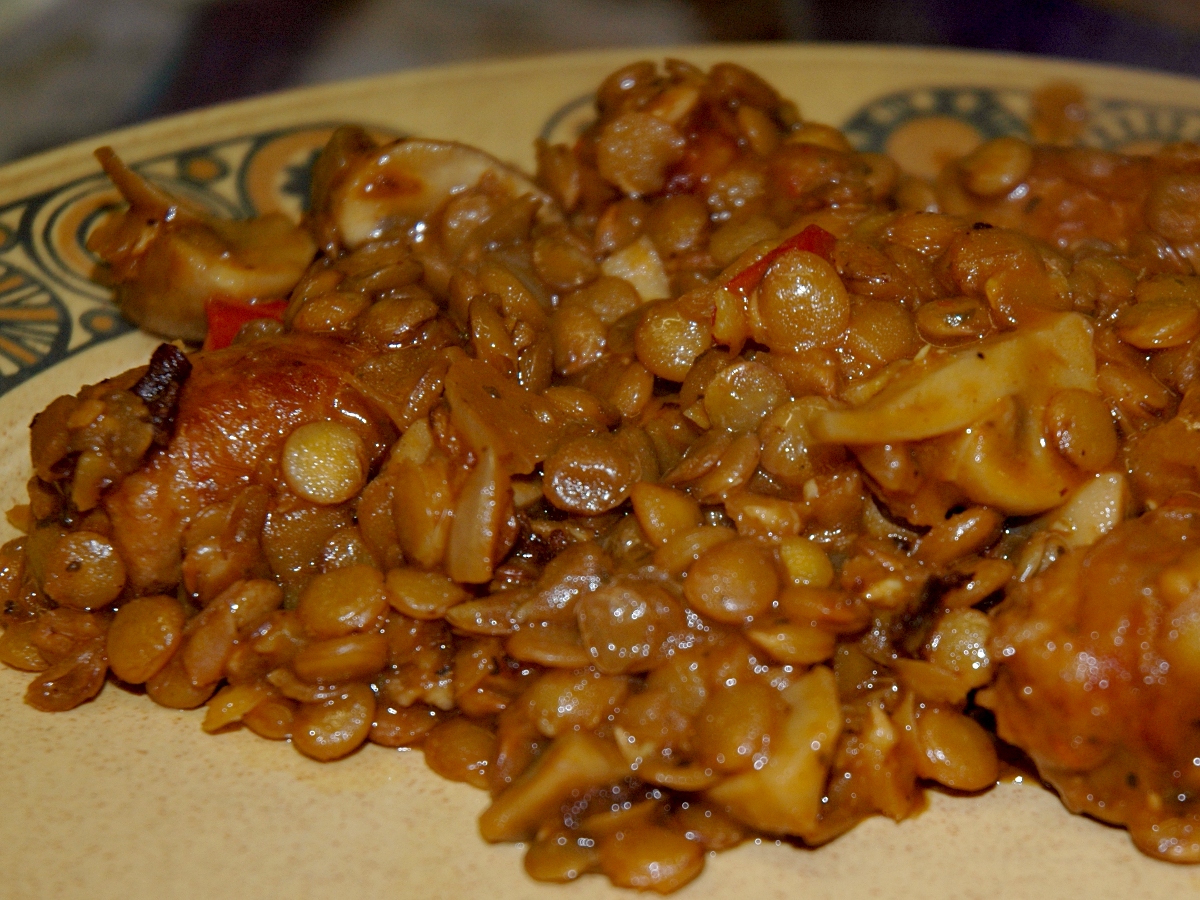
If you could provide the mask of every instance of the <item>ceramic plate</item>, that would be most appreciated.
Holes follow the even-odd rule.
[[[1082,85],[1089,99],[1088,144],[1110,148],[1200,137],[1200,81],[1028,58],[893,48],[761,45],[588,53],[422,71],[262,98],[136,127],[16,163],[0,171],[0,504],[22,502],[29,472],[27,424],[55,396],[144,362],[155,342],[123,325],[104,292],[87,279],[94,262],[82,245],[90,227],[116,199],[90,153],[106,142],[148,177],[217,211],[240,217],[277,209],[299,213],[315,153],[336,123],[356,121],[382,132],[459,139],[531,169],[534,138],[570,139],[590,116],[589,93],[610,70],[638,58],[682,57],[704,66],[730,58],[756,70],[799,104],[805,118],[839,125],[860,148],[895,152],[910,171],[926,172],[985,137],[1024,132],[1032,90],[1056,80]],[[65,715],[37,713],[21,701],[29,676],[3,668],[0,680],[0,895],[9,898],[329,898],[390,897],[589,898],[629,896],[596,876],[567,887],[533,883],[523,874],[521,847],[484,845],[474,822],[488,801],[485,793],[441,779],[425,768],[421,754],[368,747],[346,760],[324,765],[243,731],[210,738],[200,731],[201,712],[171,712],[109,684],[96,701]],[[1006,783],[977,798],[931,793],[928,811],[899,825],[877,817],[818,851],[762,840],[710,858],[705,873],[677,896],[781,898],[1178,897],[1200,893],[1200,868],[1177,867],[1139,855],[1124,832],[1067,813],[1053,794],[1031,783]]]

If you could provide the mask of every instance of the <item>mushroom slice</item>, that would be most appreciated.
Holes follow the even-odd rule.
[[[1046,446],[1041,426],[1042,408],[1025,405],[1018,397],[1010,396],[1000,400],[991,411],[949,443],[942,478],[958,486],[972,501],[1000,509],[1010,515],[1032,515],[1060,506],[1082,478],[1082,473],[1074,469],[1053,449]]]
[[[404,139],[368,152],[339,182],[330,198],[330,211],[344,247],[353,250],[400,224],[426,219],[452,196],[487,181],[489,188],[515,198],[530,194],[542,203],[537,216],[544,221],[557,221],[563,217],[551,197],[535,185],[527,176],[484,152],[455,142],[418,139]]]
[[[450,408],[452,420],[475,452],[481,454],[489,448],[496,453],[499,467],[509,474],[527,474],[550,455],[570,430],[562,416],[549,401],[502,375],[486,363],[459,354],[454,357],[445,378],[445,396]]]
[[[105,146],[95,153],[106,173],[130,206],[106,218],[88,238],[88,247],[106,262],[115,288],[115,299],[124,316],[138,326],[161,336],[199,342],[205,338],[207,301],[218,298],[243,303],[286,298],[317,251],[311,236],[279,212],[245,221],[219,219],[185,200],[175,198],[141,178]]]
[[[825,411],[814,422],[815,435],[827,442],[861,445],[918,440],[959,431],[985,418],[1005,397],[1018,396],[1034,407],[1055,390],[1075,388],[1095,393],[1096,387],[1091,326],[1083,316],[1070,313],[1047,318],[1045,323],[952,351],[931,351],[918,355],[918,359],[866,402],[856,408]]]
[[[867,401],[854,408],[823,411],[814,418],[813,432],[822,441],[866,447],[932,439],[941,440],[942,461],[928,471],[928,478],[955,485],[969,500],[994,507],[1012,515],[1034,515],[1059,506],[1085,477],[1046,441],[1043,422],[1047,403],[1057,390],[1097,391],[1091,326],[1083,316],[1071,313],[1049,317],[1041,324],[949,352],[925,352]]]

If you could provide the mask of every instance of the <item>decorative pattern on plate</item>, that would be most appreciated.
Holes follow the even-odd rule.
[[[864,151],[885,152],[892,137],[914,127],[952,123],[958,129],[971,129],[977,138],[987,139],[1008,134],[1025,134],[1029,105],[1029,95],[1022,92],[975,88],[947,88],[943,87],[903,91],[881,97],[862,108],[843,125],[846,135],[857,148]]]
[[[105,176],[99,173],[76,180],[52,191],[23,198],[0,209],[0,395],[65,358],[130,330],[112,305],[109,291],[91,279],[98,260],[86,248],[87,237],[104,214],[122,201]],[[277,210],[298,218],[306,201],[312,163],[334,126],[315,124],[198,146],[135,163],[133,168],[154,183],[220,216],[246,217]]]
[[[1128,150],[1136,150],[1149,144],[1179,141],[1200,141],[1200,109],[1163,104],[1150,104],[1111,99],[1095,101],[1089,104],[1089,124],[1083,140],[1090,146]]]
[[[981,141],[1008,134],[1027,136],[1030,113],[1030,92],[978,88],[935,87],[897,92],[881,97],[864,106],[842,125],[847,136],[859,150],[889,153],[916,174],[932,177],[943,161],[965,152]],[[1171,141],[1200,140],[1200,109],[1115,99],[1088,99],[1088,123],[1081,140],[1084,145],[1109,150],[1145,151]]]
[[[1026,135],[1030,97],[1025,92],[979,88],[938,87],[911,90],[889,94],[866,105],[842,125],[849,140],[860,150],[887,153],[893,156],[906,171],[932,179],[947,161],[967,153],[982,141],[1004,135]]]
[[[539,139],[552,143],[572,143],[595,118],[593,103],[595,94],[589,93],[580,96],[563,105],[548,118],[538,134]]]

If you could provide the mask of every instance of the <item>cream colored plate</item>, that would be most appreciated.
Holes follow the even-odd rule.
[[[7,898],[340,898],[385,897],[593,898],[625,895],[595,876],[568,887],[535,884],[522,873],[520,847],[484,845],[474,824],[488,797],[473,789],[441,780],[425,768],[420,754],[368,747],[348,760],[324,765],[242,731],[211,738],[200,731],[201,712],[170,712],[109,685],[94,703],[67,714],[39,714],[21,702],[29,675],[0,670],[0,896]],[[529,168],[536,135],[568,139],[588,114],[585,96],[618,64],[664,54],[663,50],[592,53],[422,71],[264,98],[161,121],[65,148],[0,169],[0,503],[20,503],[29,471],[26,425],[55,396],[145,361],[154,341],[121,327],[104,294],[85,279],[92,262],[80,243],[100,210],[113,201],[89,152],[106,142],[155,180],[232,214],[298,206],[307,164],[330,124],[354,120],[386,131],[463,140]],[[706,872],[678,897],[878,898],[1177,897],[1200,893],[1200,870],[1153,861],[1135,851],[1124,832],[1067,814],[1052,794],[1032,784],[1005,784],[978,798],[932,794],[929,811],[901,825],[875,818],[819,851],[755,842],[709,859]],[[1022,58],[922,50],[781,46],[679,48],[669,54],[706,66],[728,58],[749,65],[798,102],[805,117],[842,126],[863,149],[895,148],[914,171],[975,140],[1022,128],[1031,89],[1065,78],[1086,88],[1092,110],[1087,142],[1108,147],[1200,137],[1200,83],[1166,76]]]

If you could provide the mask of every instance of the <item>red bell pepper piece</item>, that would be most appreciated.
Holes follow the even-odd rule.
[[[809,225],[800,232],[790,237],[756,261],[732,277],[724,287],[737,291],[743,295],[747,295],[757,287],[767,271],[779,257],[791,250],[800,250],[813,253],[829,261],[836,241],[835,236],[817,225]]]
[[[212,299],[206,305],[207,333],[203,349],[208,350],[220,349],[230,346],[241,327],[248,322],[256,319],[267,318],[281,321],[288,304],[286,300],[273,300],[253,304],[221,299]]]

